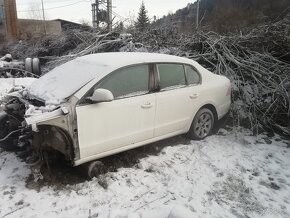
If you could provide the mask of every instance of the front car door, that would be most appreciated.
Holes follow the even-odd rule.
[[[136,144],[149,139],[153,137],[156,100],[156,94],[150,92],[151,82],[151,78],[153,78],[153,69],[152,65],[144,64],[123,68],[112,73],[97,84],[93,90],[100,88],[110,90],[114,96],[113,102],[108,102],[89,104],[82,102],[76,107],[79,144],[81,159],[86,159],[96,155],[116,153],[131,148]]]
[[[156,100],[157,104],[156,113],[155,129],[154,136],[157,137],[168,135],[174,135],[179,134],[184,132],[191,122],[193,115],[197,112],[200,99],[200,89],[201,79],[200,75],[197,71],[193,66],[174,63],[161,63],[156,65],[156,73],[158,78],[160,91],[156,95]]]

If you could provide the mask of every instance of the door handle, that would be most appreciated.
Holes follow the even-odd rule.
[[[199,97],[199,94],[191,94],[190,97],[191,99],[195,99]]]
[[[141,106],[143,109],[147,109],[152,107],[154,105],[151,103],[148,103],[144,104]]]

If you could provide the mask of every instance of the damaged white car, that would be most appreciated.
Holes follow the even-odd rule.
[[[74,166],[89,162],[107,156],[173,136],[186,133],[192,139],[202,139],[210,134],[216,121],[222,118],[229,110],[231,102],[231,88],[230,81],[225,77],[213,74],[194,61],[189,59],[168,55],[144,53],[103,53],[80,57],[56,68],[39,79],[26,89],[8,94],[4,101],[5,106],[0,113],[0,146],[6,148],[30,146],[39,157],[45,152],[56,152],[60,154]]]

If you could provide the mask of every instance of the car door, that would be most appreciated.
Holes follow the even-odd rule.
[[[107,102],[91,104],[81,104],[76,107],[79,144],[81,158],[85,158],[102,153],[126,150],[126,147],[133,146],[137,143],[144,141],[153,137],[156,100],[156,94],[150,92],[150,78],[154,76],[152,71],[151,73],[149,65],[144,64],[124,68],[112,73],[96,85],[94,89],[100,88],[110,90],[114,96],[113,102]]]
[[[180,133],[184,132],[186,128],[191,121],[193,116],[197,111],[200,100],[200,86],[201,78],[198,72],[191,66],[187,65],[170,63],[171,64],[156,64],[156,68],[160,91],[156,95],[156,109],[155,130],[154,135],[155,137],[162,136],[169,134]]]

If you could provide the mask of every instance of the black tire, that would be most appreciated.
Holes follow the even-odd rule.
[[[105,168],[104,164],[100,161],[94,161],[90,163],[87,166],[87,175],[89,179],[91,179],[100,175],[101,174],[105,173]]]
[[[204,108],[200,110],[199,110],[195,116],[192,123],[189,131],[187,134],[187,135],[190,139],[201,140],[205,138],[211,134],[214,126],[215,121],[214,116],[211,110],[207,109],[208,108]]]
[[[40,68],[40,62],[38,58],[33,58],[32,63],[32,70],[33,72],[32,73],[38,76],[40,76],[41,73]]]
[[[25,61],[25,71],[32,73],[33,69],[33,63],[32,58],[26,58]]]

